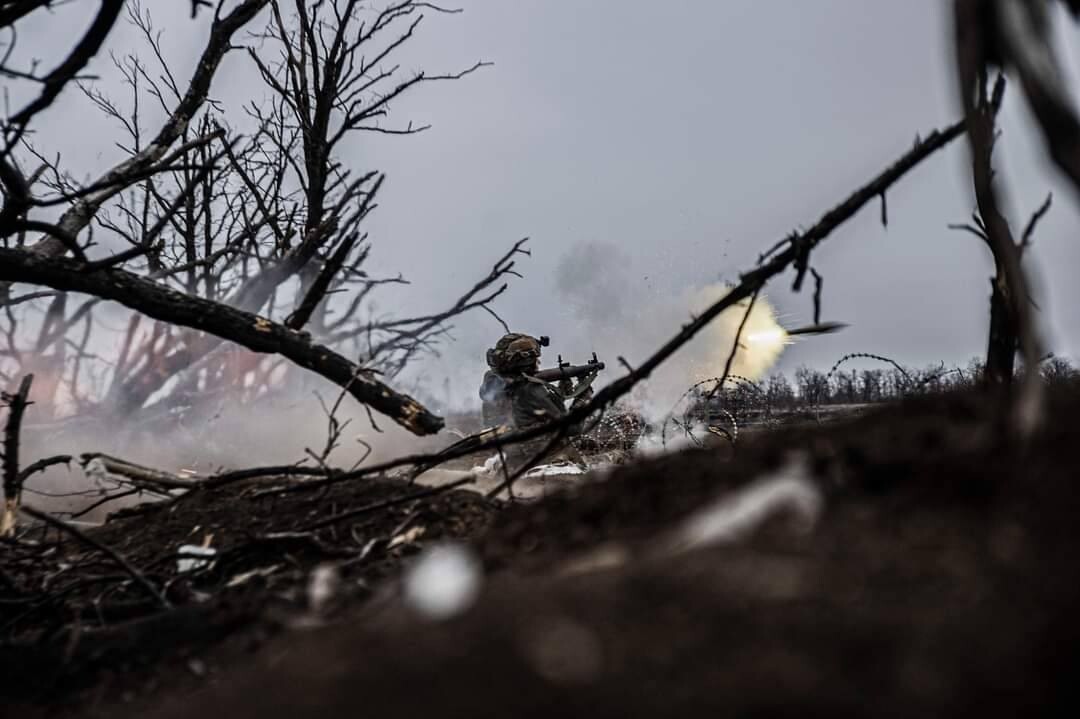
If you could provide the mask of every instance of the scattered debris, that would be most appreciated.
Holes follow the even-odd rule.
[[[403,545],[414,543],[424,536],[426,529],[422,526],[415,526],[393,536],[387,546],[390,549]]]
[[[261,567],[238,574],[230,578],[225,585],[228,588],[240,586],[257,577],[268,577],[280,569],[283,565],[275,564],[265,567]]]
[[[190,490],[201,476],[189,470],[183,470],[184,476],[144,466],[100,453],[83,453],[80,461],[87,476],[98,484],[109,482],[126,482],[157,491],[182,490]]]
[[[579,475],[585,474],[587,470],[576,464],[566,462],[564,463],[555,463],[535,466],[522,475],[526,478]]]
[[[217,554],[217,549],[208,546],[186,544],[179,547],[177,551],[177,571],[182,574],[209,568]]]

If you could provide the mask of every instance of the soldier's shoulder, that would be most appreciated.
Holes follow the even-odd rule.
[[[532,377],[526,376],[520,376],[511,381],[507,386],[508,393],[512,395],[527,396],[533,396],[538,397],[547,393],[548,389],[547,383]]]
[[[514,374],[516,375],[504,376],[504,380],[509,388],[520,388],[541,386],[547,384],[542,381],[528,375],[522,374]]]

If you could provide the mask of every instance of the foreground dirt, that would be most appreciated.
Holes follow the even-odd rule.
[[[116,622],[110,652],[90,652],[96,638],[82,639],[68,655],[41,653],[38,666],[0,653],[0,669],[38,682],[18,711],[90,716],[346,717],[360,715],[530,716],[785,715],[816,716],[1023,715],[1068,709],[1080,624],[1076,617],[1080,588],[1077,468],[1079,393],[1057,393],[1045,430],[1023,447],[1001,434],[988,401],[967,397],[937,398],[871,413],[855,422],[765,435],[730,450],[694,452],[642,462],[536,502],[501,507],[462,490],[371,515],[361,530],[337,527],[359,537],[402,537],[415,525],[428,528],[357,562],[358,542],[319,534],[320,543],[354,552],[350,558],[270,543],[240,566],[221,567],[220,583],[250,567],[287,562],[291,569],[175,613],[151,613],[138,621],[160,623],[150,633]],[[177,504],[173,519],[133,516],[100,534],[145,564],[175,548],[198,524],[228,547],[238,524],[277,530],[335,511],[411,490],[389,480],[336,490],[337,496],[280,501],[268,510],[254,486]],[[799,452],[825,504],[810,533],[781,514],[747,537],[685,551],[671,542],[692,513],[785,465]],[[450,536],[468,540],[487,571],[477,603],[448,621],[428,621],[401,603],[396,576],[420,548]],[[341,565],[346,587],[336,610],[312,619],[301,590],[316,564]]]

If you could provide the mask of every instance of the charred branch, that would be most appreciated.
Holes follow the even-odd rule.
[[[1022,350],[1025,362],[1024,378],[1013,407],[1012,422],[1024,437],[1032,431],[1040,414],[1042,392],[1038,372],[1038,363],[1041,351],[1029,297],[1028,280],[1021,266],[1021,247],[1016,242],[1002,213],[991,162],[995,133],[995,117],[1004,89],[1004,79],[999,77],[991,95],[987,97],[986,82],[990,65],[998,59],[999,48],[993,36],[987,33],[986,6],[977,0],[955,0],[955,42],[958,88],[964,108],[972,157],[972,170],[976,199],[987,240],[994,258],[996,271],[991,299],[991,326],[988,344],[986,380],[993,385],[1007,386],[1012,380],[1012,369],[1017,347]]]
[[[69,455],[58,455],[50,457],[42,458],[21,469],[19,475],[19,481],[23,483],[34,475],[51,467],[62,464],[69,465],[73,458]]]
[[[212,80],[223,57],[232,46],[231,39],[238,30],[252,20],[270,0],[244,0],[226,15],[217,17],[213,24],[208,42],[202,53],[186,92],[169,117],[144,149],[104,173],[94,184],[100,189],[80,199],[62,215],[56,225],[68,235],[75,236],[86,228],[104,203],[142,178],[146,169],[161,160],[173,144],[183,136],[196,113],[205,103]],[[32,251],[41,255],[54,256],[63,254],[69,247],[52,233],[33,244]]]
[[[1052,193],[1050,193],[1040,207],[1031,216],[1021,236],[1020,247],[1021,253],[1031,245],[1036,227],[1050,209],[1052,202]]]
[[[177,292],[125,270],[114,268],[85,272],[83,264],[66,258],[50,258],[27,252],[0,248],[0,281],[33,283],[60,290],[78,292],[117,302],[148,316],[171,324],[201,330],[217,337],[237,343],[257,353],[279,354],[348,390],[353,397],[393,420],[415,434],[431,434],[442,428],[443,420],[426,409],[413,398],[395,391],[373,377],[371,373],[328,347],[311,342],[310,336],[251,313],[234,309],[223,304]]]
[[[80,463],[87,473],[100,472],[112,475],[117,475],[134,485],[159,491],[180,490],[190,489],[195,479],[184,479],[171,473],[147,467],[100,453],[83,453],[80,458]]]
[[[8,409],[8,416],[3,439],[3,480],[4,502],[3,514],[0,518],[0,536],[11,536],[15,529],[17,513],[20,505],[23,476],[20,470],[19,451],[21,424],[24,412],[29,403],[28,398],[34,375],[26,375],[21,381],[18,388],[14,394],[3,393],[2,399]]]
[[[43,87],[40,95],[12,117],[10,122],[15,131],[14,136],[9,138],[5,154],[10,150],[13,143],[33,117],[51,105],[63,90],[82,70],[97,53],[117,20],[124,5],[124,0],[103,0],[100,9],[86,32],[66,59],[42,80]]]
[[[364,238],[355,233],[351,233],[340,241],[330,258],[324,264],[315,280],[308,289],[295,312],[288,317],[285,324],[292,329],[300,330],[305,326],[318,306],[325,298],[332,282],[342,270],[349,255],[358,242],[362,242]]]

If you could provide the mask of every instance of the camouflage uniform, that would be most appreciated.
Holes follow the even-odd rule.
[[[483,401],[482,412],[485,426],[509,425],[516,429],[524,429],[565,416],[567,412],[562,395],[547,383],[528,375],[539,367],[541,341],[528,335],[512,333],[503,337],[486,355],[490,369],[485,375],[479,393]],[[505,448],[505,453],[512,469],[532,459],[544,449],[551,438],[542,437]],[[571,446],[553,449],[545,459],[550,460],[565,454],[576,461],[581,459]],[[570,427],[570,434],[576,434],[580,428]]]
[[[548,422],[565,416],[567,413],[562,396],[547,383],[526,375],[521,375],[508,383],[507,392],[510,400],[512,419],[514,427],[520,429]]]

